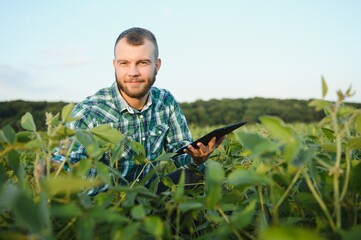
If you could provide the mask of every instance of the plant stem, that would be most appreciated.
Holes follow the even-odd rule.
[[[290,184],[280,199],[276,204],[274,207],[273,212],[275,217],[274,219],[274,223],[277,224],[278,224],[278,210],[280,206],[285,199],[288,195],[289,193],[292,189],[294,185],[297,181],[299,178],[304,168],[305,167],[300,167],[296,174],[292,180]]]
[[[4,150],[0,152],[0,157],[4,156],[13,149],[15,148],[11,145],[10,145],[8,146],[4,149]]]
[[[346,167],[345,177],[343,186],[340,198],[340,201],[342,201],[345,196],[346,195],[349,182],[351,167],[350,152],[351,151],[346,149],[345,155]]]
[[[71,143],[70,147],[69,147],[66,155],[64,161],[62,161],[55,175],[56,178],[58,176],[60,172],[63,168],[65,164],[68,160],[68,156],[69,156],[72,149],[76,141],[76,137],[74,136]]]
[[[340,230],[341,224],[341,215],[340,196],[340,191],[339,180],[341,173],[340,164],[341,166],[341,156],[342,152],[341,139],[341,132],[338,126],[337,119],[337,111],[339,107],[339,103],[336,103],[336,105],[332,112],[332,116],[334,131],[336,135],[335,142],[336,140],[336,158],[333,175],[334,200],[334,204],[336,215],[336,228]]]
[[[354,215],[353,224],[354,226],[357,225],[358,217],[358,211],[360,207],[355,204],[354,207]],[[357,203],[359,203],[359,194],[358,192],[355,196],[354,202]]]
[[[261,210],[263,214],[264,217],[265,215],[264,202],[262,190],[262,185],[258,185],[257,188],[259,196],[259,198],[261,206]]]
[[[228,225],[229,223],[230,225],[230,222],[227,216],[224,212],[222,208],[218,206],[217,205],[217,210],[221,215]],[[236,229],[235,229],[231,226],[232,231],[235,235],[237,238],[238,239],[243,239]]]
[[[314,187],[312,182],[307,172],[305,171],[304,170],[304,174],[306,182],[312,194],[316,200],[319,204],[330,224],[333,230],[336,230],[336,227],[330,214],[324,202],[318,194]]]
[[[74,216],[63,229],[59,231],[59,232],[56,237],[58,240],[60,236],[70,227],[75,223],[76,219]]]
[[[36,189],[39,193],[40,191],[40,184],[39,180],[41,175],[41,172],[39,175],[39,153],[36,153],[36,158],[34,164],[34,174]],[[43,171],[43,166],[41,166],[41,171]]]
[[[178,206],[177,210],[176,225],[176,233],[177,233],[175,237],[176,240],[180,239],[179,238],[180,226],[180,210]]]
[[[145,168],[148,164],[151,161],[147,161],[146,165],[145,163],[142,169],[136,178],[129,187],[129,189],[131,189],[140,177],[143,172]],[[120,205],[124,200],[127,194],[128,193],[123,193],[125,194],[122,194],[121,198],[115,205],[114,203],[113,209],[115,209],[119,207]]]

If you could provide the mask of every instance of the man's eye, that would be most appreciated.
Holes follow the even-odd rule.
[[[140,65],[144,65],[143,66],[148,64],[148,62],[146,61],[142,61],[141,60]]]
[[[119,62],[119,65],[122,66],[126,66],[128,64],[125,62]]]

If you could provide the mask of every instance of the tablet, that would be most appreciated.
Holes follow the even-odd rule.
[[[210,132],[198,139],[194,141],[189,145],[191,145],[195,148],[198,148],[197,144],[198,142],[202,142],[204,145],[208,145],[209,141],[214,137],[216,137],[216,141],[221,137],[227,134],[244,125],[248,122],[246,121],[242,121],[236,123],[219,128],[216,129]],[[177,155],[184,154],[183,150],[186,149],[189,144],[183,147],[182,147],[176,151]]]

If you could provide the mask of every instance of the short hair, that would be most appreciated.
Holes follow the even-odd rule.
[[[146,39],[150,41],[154,44],[155,49],[154,51],[155,59],[158,59],[159,53],[157,41],[155,35],[150,31],[146,29],[137,27],[133,27],[124,31],[120,34],[116,40],[114,47],[114,55],[116,46],[121,39],[125,38],[129,44],[136,46],[143,45],[144,43],[144,39]]]

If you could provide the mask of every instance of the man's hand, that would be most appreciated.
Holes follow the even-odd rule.
[[[198,142],[197,144],[198,148],[194,148],[192,145],[188,145],[184,152],[188,154],[192,157],[194,164],[199,165],[203,163],[208,160],[208,158],[211,154],[222,142],[225,138],[225,136],[221,136],[216,142],[216,137],[213,137],[206,147],[202,142]]]

